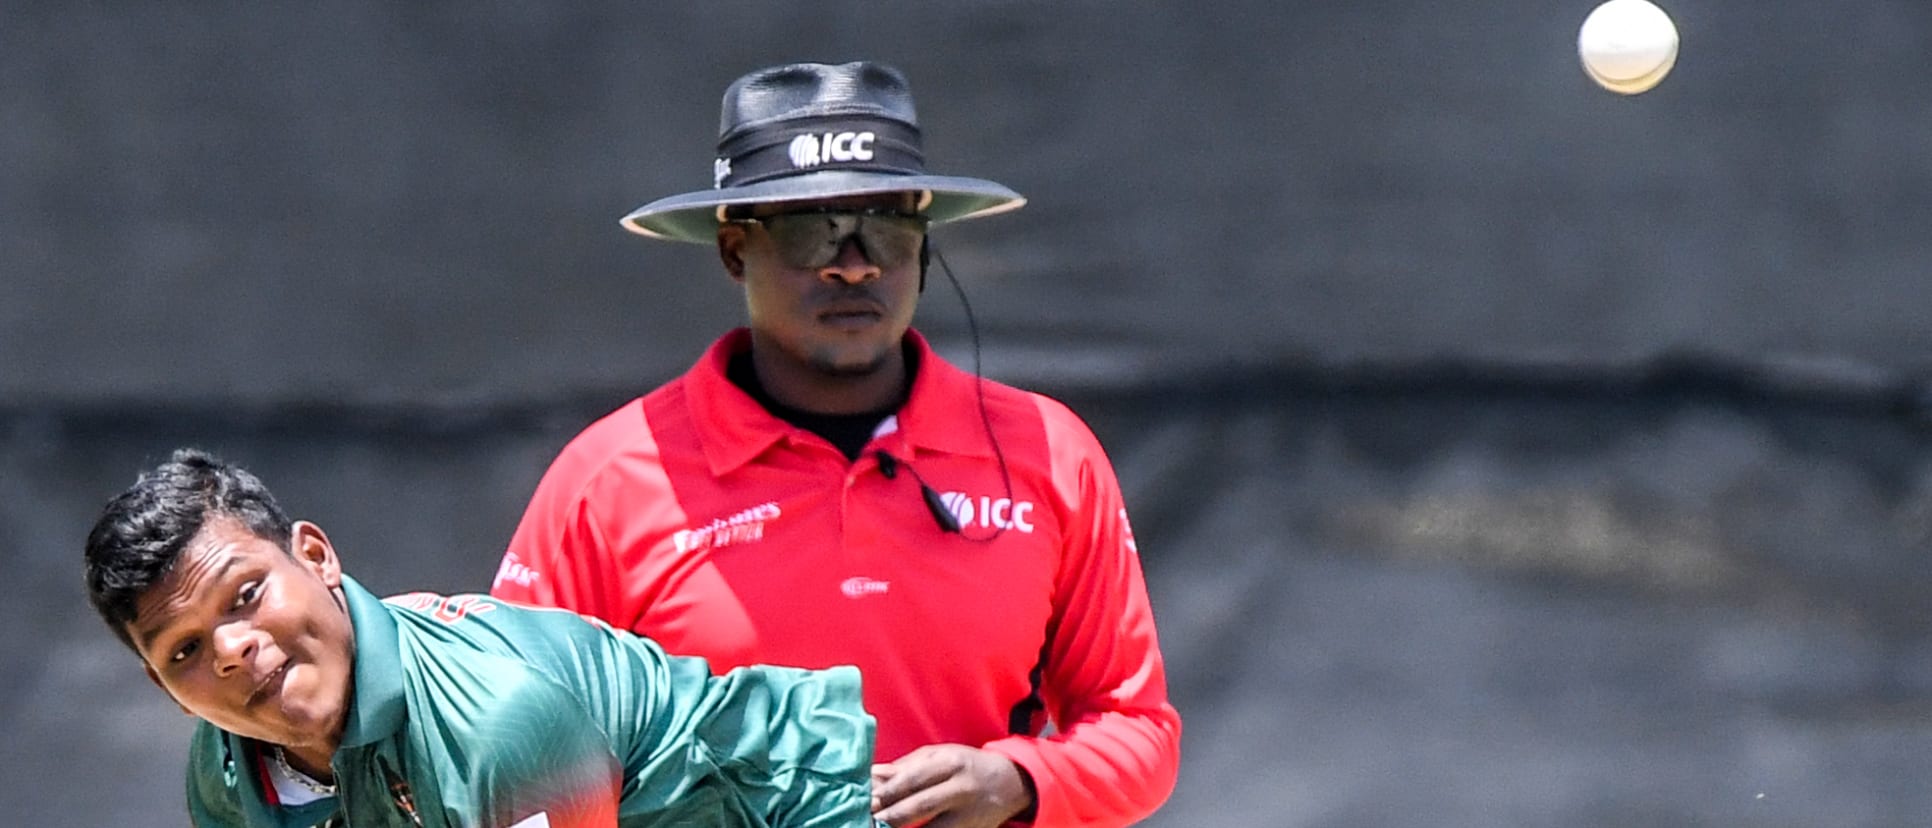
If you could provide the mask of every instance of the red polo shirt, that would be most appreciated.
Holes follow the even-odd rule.
[[[686,374],[592,424],[566,447],[541,480],[491,590],[504,599],[568,608],[652,637],[672,652],[706,657],[719,671],[757,662],[818,668],[853,663],[863,671],[865,704],[878,721],[878,761],[891,761],[924,744],[963,743],[999,752],[1028,770],[1039,793],[1036,825],[1123,825],[1145,816],[1167,798],[1177,773],[1180,720],[1169,702],[1152,613],[1117,481],[1100,446],[1084,423],[1058,401],[965,374],[937,357],[916,331],[908,334],[920,364],[907,403],[881,426],[857,462],[829,443],[770,414],[725,375],[731,356],[750,347],[743,329],[723,336]],[[958,533],[943,531],[921,497],[919,477],[932,487],[962,526]],[[980,418],[979,384],[1005,472]],[[1028,698],[1042,700],[1056,732],[1041,738],[1045,720]]]

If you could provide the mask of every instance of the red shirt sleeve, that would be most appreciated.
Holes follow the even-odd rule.
[[[1041,692],[1056,729],[1050,736],[1010,736],[984,746],[1023,767],[1034,780],[1038,797],[1034,826],[1124,826],[1148,815],[1170,796],[1178,771],[1181,717],[1168,701],[1164,667],[1142,571],[1117,480],[1097,440],[1078,418],[1058,403],[1043,401],[1057,502],[1067,513],[1065,543],[1058,572]]]
[[[567,609],[619,625],[624,610],[616,558],[585,493],[597,473],[580,459],[583,453],[566,447],[538,484],[489,589],[492,596],[515,603]]]

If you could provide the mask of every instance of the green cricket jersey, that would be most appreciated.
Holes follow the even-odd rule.
[[[352,699],[342,742],[333,759],[337,795],[300,806],[280,806],[261,762],[264,746],[201,723],[193,740],[188,772],[188,808],[196,826],[534,828],[679,826],[839,828],[875,825],[869,813],[874,720],[862,710],[858,671],[850,666],[817,671],[755,665],[714,677],[703,660],[670,656],[654,643],[566,611],[523,608],[483,596],[404,595],[381,601],[346,576],[343,585],[356,638]]]

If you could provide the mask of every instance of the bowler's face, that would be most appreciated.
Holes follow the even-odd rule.
[[[819,268],[798,268],[784,262],[767,231],[758,225],[726,224],[721,230],[720,245],[733,276],[745,287],[749,325],[758,347],[774,349],[778,362],[764,364],[801,375],[831,378],[867,376],[896,363],[902,337],[911,325],[919,294],[919,265],[916,259],[884,267],[869,260],[859,244],[848,239],[831,262]],[[875,195],[756,205],[754,217],[818,209],[879,209],[912,212],[916,194],[887,193]]]
[[[183,709],[231,733],[289,747],[333,748],[342,733],[351,694],[353,631],[339,592],[341,573],[333,551],[320,529],[304,521],[294,524],[293,555],[274,542],[256,536],[231,517],[216,516],[187,544],[167,577],[141,597],[129,631],[152,677]]]

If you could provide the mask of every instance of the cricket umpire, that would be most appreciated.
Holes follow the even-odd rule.
[[[782,64],[748,73],[725,89],[716,156],[704,163],[711,187],[650,202],[621,219],[624,228],[652,239],[715,245],[724,275],[742,289],[747,324],[718,338],[687,372],[591,424],[563,449],[539,483],[491,587],[498,598],[573,609],[647,635],[675,653],[705,656],[718,670],[754,663],[861,668],[866,706],[879,722],[874,815],[894,826],[1121,826],[1146,817],[1169,796],[1177,774],[1181,719],[1169,700],[1156,627],[1120,486],[1099,441],[1071,410],[1051,398],[984,379],[945,361],[911,325],[935,255],[929,227],[1017,209],[1025,199],[994,181],[928,173],[910,87],[901,72],[876,62]]]

